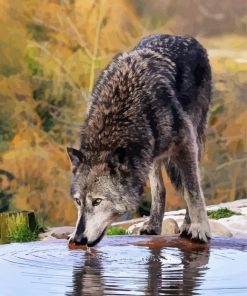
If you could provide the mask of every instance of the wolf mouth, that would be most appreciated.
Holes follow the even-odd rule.
[[[92,242],[88,242],[87,245],[88,247],[92,247],[99,243],[103,237],[105,233],[107,227],[106,227],[101,234],[96,240]]]

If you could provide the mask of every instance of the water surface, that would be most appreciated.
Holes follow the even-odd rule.
[[[209,246],[194,244],[184,239],[155,237],[150,241],[150,237],[140,237],[119,236],[115,237],[106,237],[90,254],[83,250],[70,250],[65,240],[49,241],[4,245],[0,247],[0,296],[31,295],[77,295],[171,295],[247,295],[247,264],[246,241],[242,240],[222,239],[213,239]]]

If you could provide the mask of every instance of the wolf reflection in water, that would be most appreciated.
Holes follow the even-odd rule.
[[[108,257],[104,254],[100,252],[97,254],[83,256],[82,261],[80,266],[74,266],[73,275],[73,284],[72,291],[66,293],[67,296],[98,295],[190,295],[194,295],[199,288],[200,284],[203,280],[205,267],[209,260],[209,248],[205,248],[198,251],[185,251],[173,248],[155,248],[147,250],[142,254],[138,252],[134,246],[129,251],[134,255],[128,255],[127,252],[123,253],[113,253],[113,255]]]

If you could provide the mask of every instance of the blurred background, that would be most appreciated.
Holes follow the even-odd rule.
[[[15,210],[34,210],[47,225],[73,225],[76,219],[75,208],[69,196],[69,188],[71,175],[69,162],[66,152],[66,145],[78,147],[79,132],[93,85],[102,68],[109,62],[116,53],[131,49],[144,36],[155,33],[178,34],[187,34],[196,37],[208,50],[213,72],[214,90],[205,154],[201,164],[202,184],[207,204],[213,204],[247,197],[247,48],[246,29],[247,21],[246,0],[185,0],[158,0],[154,1],[130,0],[42,0],[0,1],[0,165],[0,211]],[[167,191],[167,210],[183,208],[185,203],[174,191],[164,172]],[[145,194],[146,205],[149,204],[150,194],[147,187]]]

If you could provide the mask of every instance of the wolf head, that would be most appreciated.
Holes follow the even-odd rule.
[[[133,170],[131,170],[129,161],[127,157],[126,149],[122,148],[117,148],[113,153],[104,155],[103,160],[92,163],[87,158],[87,153],[82,150],[77,150],[73,148],[67,148],[68,154],[71,161],[73,174],[71,188],[71,196],[78,210],[78,217],[75,230],[70,239],[70,241],[80,244],[92,246],[98,243],[104,235],[107,228],[113,221],[127,212],[131,211],[135,211],[139,203],[139,198],[143,187],[137,180]],[[102,157],[102,153],[98,157]]]

